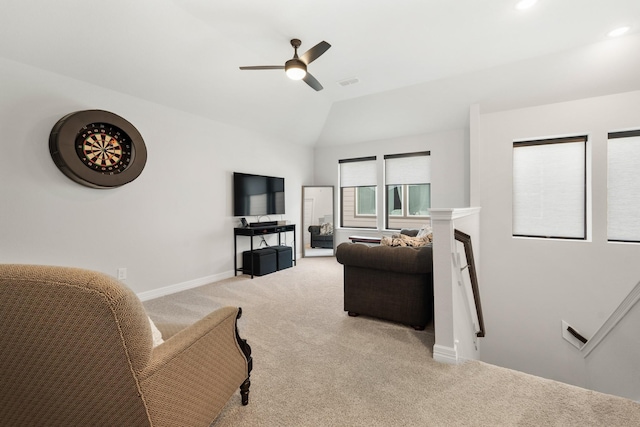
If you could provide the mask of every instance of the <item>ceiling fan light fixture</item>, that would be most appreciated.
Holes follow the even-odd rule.
[[[294,54],[293,58],[287,61],[284,66],[280,65],[248,66],[243,66],[239,68],[242,70],[280,70],[284,69],[287,76],[293,80],[302,80],[310,87],[316,91],[320,91],[324,88],[317,79],[311,74],[306,72],[308,65],[317,59],[329,49],[331,45],[325,41],[320,42],[299,57],[297,51],[301,44],[300,39],[292,39],[290,42],[294,50]]]
[[[285,70],[286,74],[290,79],[295,80],[299,80],[303,79],[306,75],[307,71],[306,70],[306,64],[302,61],[295,58],[290,60],[285,63]]]

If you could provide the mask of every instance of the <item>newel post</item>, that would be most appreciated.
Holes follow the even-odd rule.
[[[481,208],[439,208],[431,208],[431,224],[433,231],[433,269],[435,342],[433,350],[433,356],[434,360],[445,363],[458,364],[461,358],[460,349],[461,340],[475,340],[474,336],[467,336],[461,315],[466,312],[467,308],[463,306],[466,302],[461,299],[457,276],[454,270],[453,255],[456,251],[454,231],[456,218],[463,223],[469,222],[461,218],[478,216]],[[477,228],[471,234],[478,236]],[[466,343],[462,343],[462,348],[467,348]],[[466,359],[470,355],[466,354],[462,357]],[[478,228],[474,223],[473,227]]]

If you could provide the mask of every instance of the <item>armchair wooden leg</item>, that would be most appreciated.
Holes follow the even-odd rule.
[[[242,310],[240,307],[238,313],[236,320],[236,339],[241,349],[247,360],[248,368],[248,372],[249,376],[247,378],[240,387],[242,405],[247,405],[249,398],[250,378],[250,374],[252,370],[252,363],[251,348],[245,339],[242,339],[239,335],[237,327],[237,321],[242,315]]]
[[[244,406],[248,404],[249,398],[249,390],[251,382],[250,383],[250,378],[247,378],[243,383],[240,388],[242,404]]]

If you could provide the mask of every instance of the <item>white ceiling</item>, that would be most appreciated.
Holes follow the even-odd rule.
[[[469,106],[477,103],[484,112],[640,89],[640,0],[541,0],[527,12],[514,9],[516,0],[323,0],[241,0],[229,1],[199,0],[0,0],[0,56],[223,122],[241,126],[280,139],[308,145],[337,144],[467,127]],[[282,71],[239,71],[242,65],[281,65],[293,55],[290,38],[302,39],[301,54],[323,39],[333,46],[308,69],[325,87],[317,93],[302,82],[288,80]],[[623,37],[608,40],[607,31],[622,25],[631,25],[631,31]],[[355,76],[360,83],[342,88],[336,82]]]

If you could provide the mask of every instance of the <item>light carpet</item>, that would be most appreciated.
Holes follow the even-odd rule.
[[[415,331],[410,327],[365,317],[348,317],[343,310],[342,268],[333,257],[300,259],[296,267],[252,279],[244,275],[145,302],[149,315],[158,323],[191,323],[218,307],[227,305],[243,307],[243,315],[239,322],[240,335],[251,345],[254,362],[248,406],[241,406],[239,395],[232,397],[212,426],[526,426],[640,426],[640,403],[588,390],[475,361],[453,366],[434,362],[431,354],[434,338],[432,327],[424,331]]]

